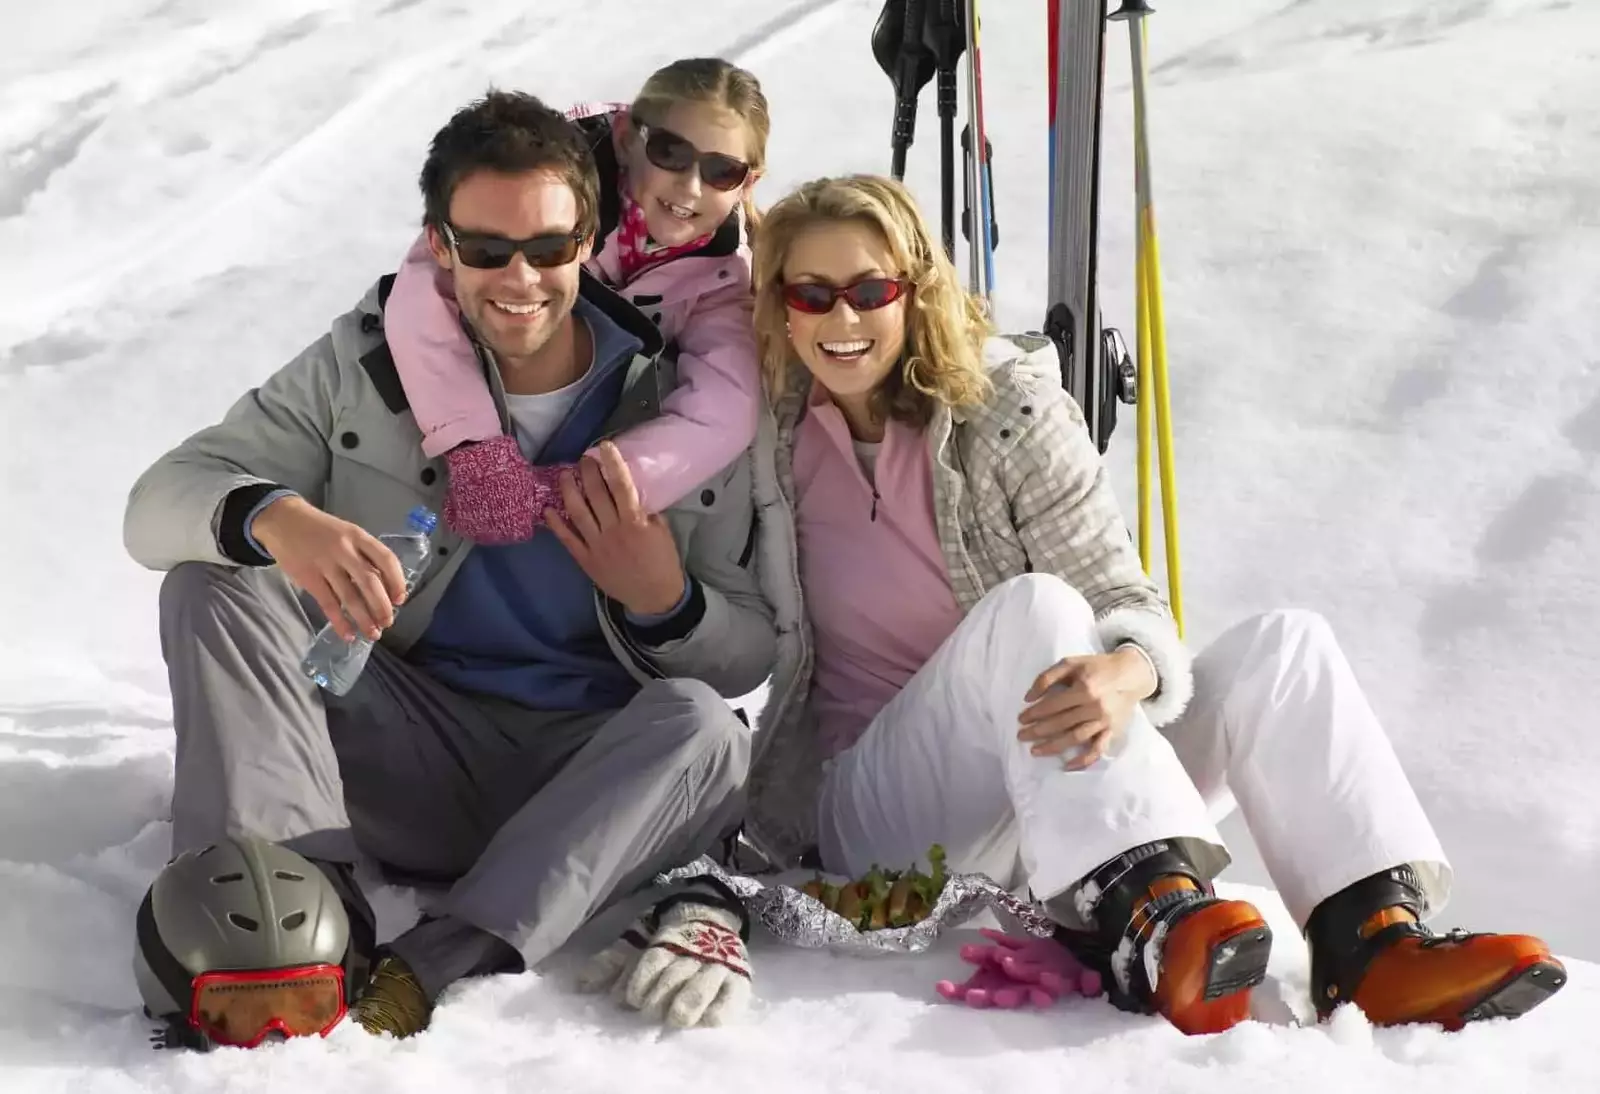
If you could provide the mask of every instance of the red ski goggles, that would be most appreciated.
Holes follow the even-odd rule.
[[[734,191],[746,181],[751,169],[748,163],[725,154],[701,152],[691,141],[667,129],[635,122],[638,131],[644,138],[645,155],[651,164],[662,170],[674,173],[683,173],[693,168],[698,170],[700,178],[706,185],[723,192]]]
[[[325,964],[288,969],[256,971],[215,971],[194,977],[189,1024],[217,1044],[253,1049],[275,1031],[286,1037],[327,1035],[346,1014],[344,972],[339,966]]]
[[[841,287],[809,282],[791,282],[783,285],[782,294],[785,304],[791,309],[811,315],[822,315],[832,311],[838,299],[844,298],[856,312],[872,311],[885,307],[901,298],[910,287],[906,279],[868,277]]]

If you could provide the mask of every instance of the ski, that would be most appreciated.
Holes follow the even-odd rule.
[[[914,141],[919,96],[927,83],[937,77],[937,109],[940,126],[940,217],[942,241],[947,256],[955,261],[955,155],[954,126],[962,105],[959,83],[961,57],[966,54],[966,123],[961,132],[964,206],[959,224],[969,255],[968,289],[984,299],[992,314],[995,273],[993,255],[997,240],[991,143],[987,140],[983,108],[981,64],[978,48],[977,0],[887,0],[872,31],[871,46],[874,57],[895,89],[895,110],[891,136],[890,176],[903,181],[909,148]],[[974,156],[974,148],[982,148],[982,156]]]
[[[980,19],[977,0],[964,0],[963,22],[966,37],[967,69],[967,104],[968,124],[961,135],[966,168],[965,187],[967,199],[963,220],[963,231],[969,246],[969,287],[985,301],[992,315],[995,286],[994,252],[998,233],[994,202],[992,165],[993,150],[987,136],[984,108],[980,42]]]
[[[1044,333],[1057,345],[1063,384],[1082,409],[1091,436],[1102,453],[1106,450],[1115,427],[1117,401],[1132,402],[1134,382],[1132,363],[1119,332],[1102,327],[1097,287],[1097,252],[1106,30],[1105,0],[1052,0],[1048,15],[1049,217],[1049,255]]]
[[[1049,181],[1048,292],[1043,329],[1058,348],[1062,384],[1081,407],[1092,439],[1103,453],[1115,428],[1118,401],[1133,403],[1137,384],[1134,364],[1118,331],[1103,327],[1097,291],[1097,231],[1106,32],[1106,0],[1048,0]],[[904,179],[922,89],[937,76],[937,102],[941,133],[941,231],[945,251],[954,261],[953,162],[952,132],[958,108],[957,73],[960,56],[966,56],[965,124],[961,136],[963,163],[961,233],[967,243],[968,285],[994,315],[997,234],[992,151],[985,123],[978,0],[886,0],[870,37],[873,54],[895,91],[890,172],[895,179]]]

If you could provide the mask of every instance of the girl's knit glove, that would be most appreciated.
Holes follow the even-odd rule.
[[[487,440],[462,445],[446,454],[449,478],[443,509],[444,519],[458,535],[482,545],[502,545],[528,540],[543,523],[545,509],[552,508],[565,519],[566,513],[559,486],[559,475],[574,465],[534,466],[524,458],[514,436],[504,435]]]

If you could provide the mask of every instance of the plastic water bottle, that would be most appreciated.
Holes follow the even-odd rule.
[[[359,632],[350,642],[343,639],[329,623],[318,632],[303,658],[302,667],[307,676],[330,693],[341,696],[348,693],[364,670],[374,643]],[[399,533],[384,534],[378,537],[399,559],[408,595],[425,569],[431,553],[430,538],[437,524],[437,516],[425,506],[417,506],[408,513],[406,531]]]

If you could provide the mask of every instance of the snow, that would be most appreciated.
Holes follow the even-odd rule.
[[[136,471],[312,339],[406,248],[419,215],[414,179],[428,138],[453,109],[492,82],[567,101],[628,96],[649,69],[684,53],[732,55],[759,73],[773,101],[775,130],[764,203],[815,173],[887,169],[892,96],[866,45],[879,0],[706,0],[665,6],[646,34],[603,34],[641,21],[635,0],[527,4],[508,0],[97,0],[94,7],[0,3],[0,238],[0,493],[11,528],[0,549],[0,1087],[8,1091],[421,1090],[479,1082],[486,1089],[966,1089],[974,1084],[1067,1083],[1117,1091],[1596,1089],[1600,1065],[1584,1047],[1600,1006],[1592,909],[1600,899],[1600,724],[1591,695],[1600,559],[1600,122],[1600,10],[1568,0],[1236,0],[1162,5],[1151,26],[1154,179],[1163,250],[1189,638],[1201,643],[1247,612],[1289,604],[1319,609],[1337,629],[1452,855],[1460,880],[1445,923],[1542,933],[1571,963],[1570,985],[1530,1017],[1447,1035],[1433,1029],[1373,1030],[1355,1013],[1319,1026],[1307,1020],[1305,956],[1240,826],[1227,888],[1262,901],[1279,937],[1257,1022],[1199,1040],[1083,1000],[1040,1014],[974,1014],[939,1001],[932,983],[960,971],[955,940],[921,959],[866,961],[758,946],[756,1010],[737,1028],[668,1035],[565,989],[560,969],[465,986],[422,1039],[395,1046],[344,1028],[328,1040],[202,1057],[149,1052],[128,965],[134,906],[166,855],[171,713],[154,625],[156,577],[135,567],[120,549],[121,506]],[[1000,218],[1000,317],[1010,328],[1036,326],[1045,279],[1043,6],[991,2],[982,31]],[[1110,42],[1103,272],[1108,320],[1131,330],[1131,113],[1124,29]],[[931,88],[924,99],[909,176],[937,220],[937,124]],[[1132,414],[1109,458],[1132,515]],[[379,893],[386,933],[416,914],[411,893]]]

